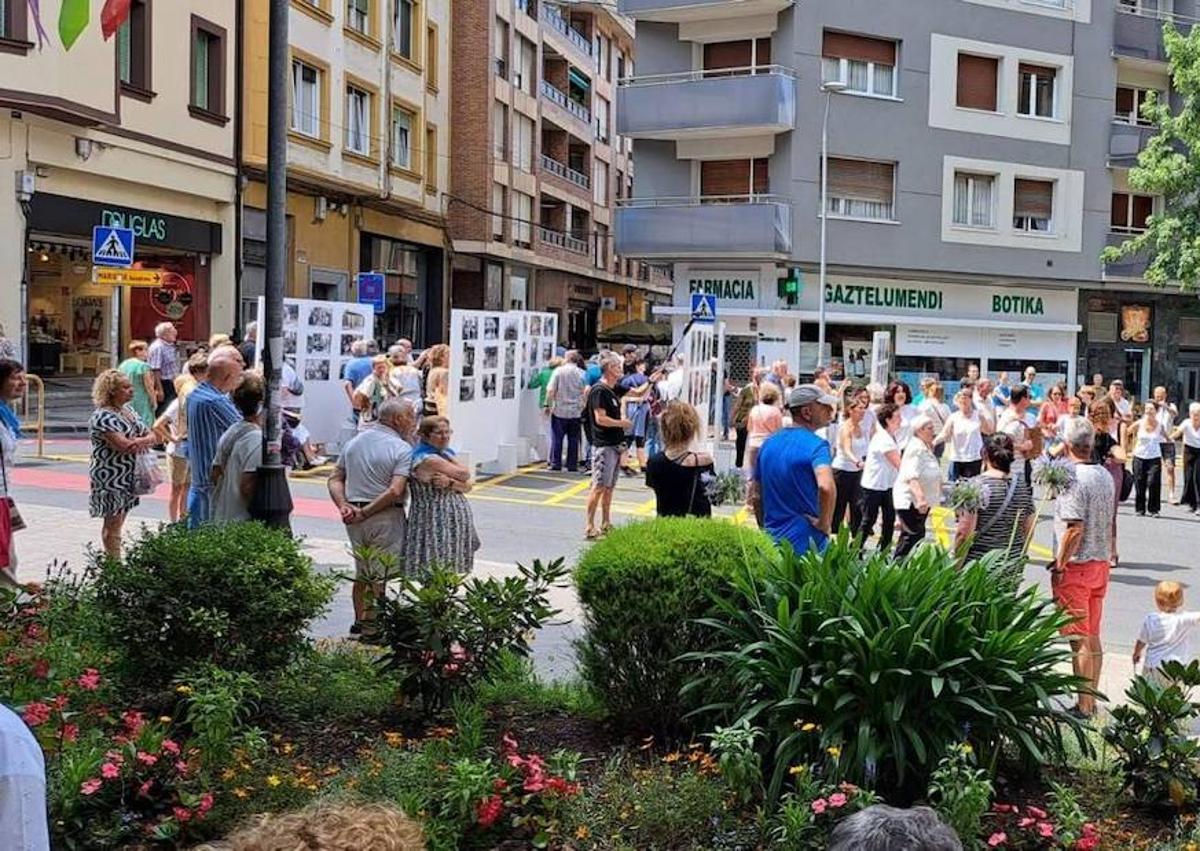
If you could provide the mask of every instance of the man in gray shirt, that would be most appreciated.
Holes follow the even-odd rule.
[[[576,472],[578,467],[580,433],[586,383],[586,374],[582,367],[583,359],[578,351],[569,351],[563,364],[557,368],[551,376],[546,392],[546,404],[551,414],[551,437],[549,465],[551,470],[560,470],[562,466],[562,444],[565,435],[567,443],[567,453],[566,466],[569,471]]]
[[[1052,578],[1053,595],[1062,609],[1077,619],[1063,630],[1072,644],[1074,672],[1089,684],[1080,691],[1072,713],[1087,718],[1095,713],[1095,690],[1098,686],[1103,656],[1100,634],[1100,625],[1111,565],[1113,518],[1115,508],[1114,481],[1105,466],[1091,463],[1095,435],[1091,422],[1078,417],[1067,427],[1064,438],[1069,459],[1074,465],[1074,482],[1055,499],[1054,529],[1058,543]]]
[[[148,362],[155,375],[155,379],[159,389],[158,395],[161,400],[155,413],[160,416],[176,395],[174,380],[180,373],[179,355],[175,345],[178,333],[176,326],[170,322],[161,322],[155,328],[156,339],[150,344],[148,352]]]
[[[386,581],[397,573],[403,553],[406,529],[404,506],[408,478],[411,470],[412,449],[405,438],[413,432],[414,416],[412,406],[392,397],[379,405],[377,422],[359,433],[346,444],[328,483],[328,490],[342,517],[353,552],[355,571],[352,594],[355,621],[350,630],[353,635],[362,634],[364,623],[374,618],[374,605],[368,609],[366,602],[368,590],[377,598],[383,596]],[[364,558],[363,547],[372,549],[371,558]]]

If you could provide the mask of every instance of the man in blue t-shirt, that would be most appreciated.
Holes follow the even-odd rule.
[[[794,388],[786,399],[793,423],[791,427],[778,431],[764,442],[758,453],[752,475],[750,501],[759,523],[777,543],[788,541],[797,553],[803,553],[811,547],[824,548],[831,527],[836,491],[831,465],[830,444],[814,432],[828,425],[834,414],[837,399],[815,384],[803,384]]]

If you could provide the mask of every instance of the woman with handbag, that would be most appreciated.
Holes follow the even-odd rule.
[[[1016,591],[1022,580],[1025,561],[1025,545],[1034,522],[1036,511],[1031,488],[1026,478],[1012,474],[1014,451],[1012,438],[1006,433],[996,433],[983,439],[983,472],[970,481],[979,488],[981,497],[977,508],[958,512],[955,539],[955,551],[966,547],[964,561],[975,561],[988,552],[998,551],[1004,554],[998,565],[1000,579],[1007,588]]]
[[[645,467],[646,485],[655,492],[657,517],[684,516],[710,517],[712,512],[705,479],[711,479],[714,473],[714,459],[706,453],[693,451],[693,445],[702,427],[698,415],[692,406],[677,400],[668,403],[662,413],[660,426],[664,445],[664,450],[651,456]]]
[[[9,481],[20,437],[20,423],[12,407],[13,403],[25,396],[26,382],[24,367],[18,361],[8,358],[0,358],[0,489],[0,586],[16,586],[16,556],[13,544],[13,532],[26,528],[11,497]]]
[[[155,462],[150,448],[159,440],[130,406],[134,390],[129,378],[118,370],[108,369],[96,377],[92,391],[92,399],[96,407],[89,421],[92,450],[89,474],[91,488],[89,506],[91,516],[103,518],[102,541],[107,556],[116,559],[120,557],[122,528],[129,510],[138,505],[140,495],[150,492],[154,485],[153,467]]]

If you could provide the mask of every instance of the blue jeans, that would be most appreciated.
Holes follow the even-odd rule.
[[[211,493],[211,486],[205,486],[199,487],[193,484],[189,490],[187,506],[188,514],[187,520],[189,529],[195,529],[210,519],[211,509],[210,505]]]
[[[549,457],[549,465],[551,469],[562,469],[562,447],[564,435],[566,437],[567,449],[566,468],[573,472],[578,469],[581,423],[579,418],[564,418],[556,416],[551,416],[551,437]]]
[[[648,415],[646,429],[646,449],[647,457],[651,457],[661,449],[658,420],[652,415]]]

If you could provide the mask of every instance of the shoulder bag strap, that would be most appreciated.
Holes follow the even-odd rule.
[[[975,533],[977,537],[987,532],[993,527],[1009,506],[1015,494],[1015,490],[1017,485],[1017,477],[1010,474],[1010,481],[1003,501],[999,509],[988,521],[982,528],[978,528]]]

